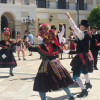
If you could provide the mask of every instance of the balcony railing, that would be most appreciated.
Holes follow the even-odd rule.
[[[48,2],[42,1],[43,0],[38,1],[38,0],[36,2],[37,7],[40,8],[48,8]]]
[[[87,3],[83,3],[85,4],[79,5],[79,10],[87,10]],[[77,2],[76,4],[76,11],[77,9]]]
[[[55,6],[53,9],[55,8],[56,9],[69,9],[70,2],[69,4],[69,2],[57,2],[56,1]],[[37,8],[52,8],[50,5],[50,4],[52,2],[48,1],[45,2],[41,0],[39,1],[37,0],[36,4],[37,6]],[[85,4],[79,5],[79,10],[87,10],[87,3],[83,3]],[[74,5],[76,5],[76,9],[74,10],[77,10],[77,3]],[[70,7],[71,7],[71,6],[70,5]]]
[[[69,2],[61,2],[63,3],[56,2],[57,6],[57,9],[69,9]]]
[[[7,3],[7,0],[0,0],[0,3]]]
[[[36,3],[37,7],[40,8],[51,8],[50,5],[50,1],[46,1],[46,2],[39,1],[37,0]],[[54,8],[59,9],[69,9],[69,2],[66,2],[62,3],[56,2],[56,6],[55,4],[56,7]]]

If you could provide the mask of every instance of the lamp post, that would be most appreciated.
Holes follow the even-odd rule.
[[[79,0],[77,0],[77,25],[79,28]]]
[[[52,13],[49,17],[49,21],[50,23],[53,19],[53,17]]]
[[[27,30],[29,30],[29,26],[32,25],[33,25],[34,21],[34,19],[30,19],[30,16],[27,17],[29,18],[23,19],[24,24],[27,26]]]

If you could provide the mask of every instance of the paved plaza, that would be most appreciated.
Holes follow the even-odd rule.
[[[40,55],[38,53],[34,52],[33,51],[33,56],[28,56],[28,51],[25,51],[27,60],[25,61],[22,60],[20,61],[17,60],[18,59],[15,52],[14,54],[16,59],[17,61],[18,66],[14,69],[14,76],[10,77],[9,74],[9,70],[8,68],[4,69],[0,69],[0,100],[40,100],[39,93],[32,90],[33,88],[34,79],[36,75],[38,69],[41,62]],[[90,75],[90,79],[93,86],[93,88],[88,90],[88,96],[80,99],[81,98],[77,98],[77,94],[79,94],[81,90],[78,85],[77,82],[70,86],[70,89],[75,98],[75,100],[100,100],[100,70],[95,70],[93,71],[95,72],[88,74]],[[62,88],[61,90],[53,92],[49,92],[45,95],[47,95],[47,100],[68,100],[68,98],[66,94]],[[67,54],[63,54],[63,59],[61,61],[65,68],[71,72],[71,76],[72,75],[70,63],[71,61],[71,59],[68,59],[68,55]],[[100,69],[100,56],[99,54],[98,61],[98,68]],[[85,76],[81,75],[83,79],[84,83],[85,83],[84,77]]]

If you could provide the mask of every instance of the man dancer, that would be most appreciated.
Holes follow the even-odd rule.
[[[89,26],[88,21],[86,20],[82,20],[81,22],[80,29],[78,28],[70,16],[68,12],[66,14],[67,18],[68,17],[70,24],[74,31],[73,33],[75,33],[78,37],[77,45],[76,50],[77,55],[74,57],[71,63],[72,68],[73,72],[73,74],[77,76],[77,80],[80,87],[81,87],[82,91],[79,95],[76,96],[79,97],[83,97],[88,95],[88,91],[87,90],[88,88],[92,88],[92,84],[91,86],[90,81],[88,74],[89,70],[88,69],[88,64],[87,66],[88,61],[86,60],[88,60],[88,56],[87,56],[89,48],[89,35],[87,31],[86,31]],[[85,77],[86,83],[85,82],[86,88],[84,85],[81,78],[80,77],[80,73],[82,70],[82,74],[83,73]]]

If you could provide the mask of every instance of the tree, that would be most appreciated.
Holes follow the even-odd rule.
[[[100,5],[98,5],[98,6],[93,8],[90,13],[87,19],[88,20],[91,27],[94,26],[96,26],[100,31]]]

